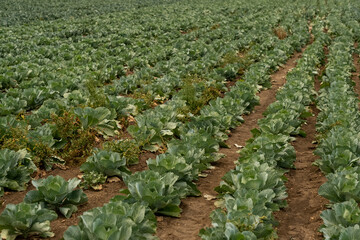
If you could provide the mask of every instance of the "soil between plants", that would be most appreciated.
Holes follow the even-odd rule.
[[[162,240],[187,239],[200,239],[198,235],[200,229],[211,226],[210,214],[215,208],[214,203],[216,199],[206,200],[203,195],[217,196],[214,189],[220,182],[223,175],[235,166],[234,162],[238,159],[239,155],[236,151],[240,150],[234,144],[245,146],[245,141],[252,137],[250,130],[257,127],[257,122],[262,116],[268,105],[275,101],[276,91],[285,83],[285,79],[287,72],[296,66],[296,60],[301,57],[301,53],[295,53],[294,56],[275,73],[271,77],[273,88],[259,92],[260,103],[251,114],[244,116],[245,122],[240,126],[233,129],[227,143],[231,148],[229,149],[223,148],[219,151],[227,156],[214,164],[215,169],[207,171],[208,177],[199,179],[197,185],[202,194],[202,197],[191,197],[183,199],[181,207],[183,211],[180,218],[158,217],[158,225],[157,236]],[[69,219],[61,217],[51,223],[51,227],[56,236],[50,239],[61,239],[65,231],[69,226],[77,224],[78,218],[83,212],[93,208],[101,206],[109,201],[113,196],[117,195],[119,190],[125,187],[122,181],[105,184],[102,191],[97,192],[90,190],[85,191],[89,199],[88,203],[82,206],[79,206],[79,210]],[[291,212],[287,210],[276,214],[279,219],[280,223],[278,230],[280,239],[318,239],[317,226],[320,224],[319,218],[311,221],[313,227],[309,227],[306,222],[298,222],[294,225],[288,224],[297,217]],[[312,139],[315,133],[314,131],[315,117],[311,117],[314,119],[308,119],[309,123],[303,128],[308,135],[306,139],[298,138],[294,145],[297,151],[297,157],[304,160],[311,156],[308,154],[313,151]],[[290,180],[288,184],[289,197],[289,206],[296,203],[291,197],[299,198],[307,188],[300,188],[299,183],[303,181],[298,178],[291,186]],[[8,193],[3,197],[4,203],[0,209],[0,213],[4,209],[6,204],[11,203],[18,203],[22,201],[27,191],[34,189],[30,187],[24,192],[14,192]],[[66,170],[56,169],[46,174],[49,175],[59,175],[67,179],[75,177],[80,174],[79,168],[73,167]],[[146,153],[141,156],[140,164],[131,167],[131,171],[140,171],[146,169],[146,159],[155,157],[156,154]],[[310,204],[303,204],[304,209],[299,207],[295,212],[302,214],[309,214],[317,217],[320,213],[310,208],[305,208]],[[312,193],[317,193],[318,186],[322,183],[323,179],[315,175],[319,173],[316,167],[312,166],[308,168],[315,174],[311,184],[319,184]],[[300,237],[299,232],[306,232],[315,235],[317,238],[289,238],[288,236]],[[300,161],[297,170],[308,167],[302,166]],[[291,180],[293,173],[289,172],[288,176]],[[312,197],[306,200],[314,201]],[[301,229],[300,231],[293,229]],[[280,219],[282,216],[284,220]]]
[[[319,158],[312,153],[316,148],[316,127],[315,129],[316,119],[319,111],[313,103],[310,108],[314,116],[307,118],[306,123],[302,127],[306,134],[306,137],[298,137],[292,144],[296,151],[295,169],[290,170],[285,176],[289,179],[286,184],[288,196],[287,200],[288,206],[280,211],[275,213],[275,219],[279,221],[279,225],[277,231],[280,240],[314,240],[323,239],[322,234],[318,231],[323,222],[319,215],[325,209],[325,205],[329,202],[318,194],[318,189],[327,180],[318,167],[311,164]],[[319,92],[320,86],[319,77],[315,76],[315,90]],[[320,77],[325,70],[327,59],[325,59],[325,64],[320,68],[319,75]],[[324,51],[327,56],[328,48],[325,46]]]
[[[309,239],[307,240],[323,239],[321,233],[317,231],[323,222],[319,215],[325,209],[325,205],[329,202],[318,194],[318,190],[321,185],[326,182],[326,179],[318,167],[312,165],[312,163],[319,158],[312,153],[316,146],[311,142],[315,141],[316,129],[315,131],[316,116],[313,116],[307,119],[307,123],[302,129],[306,132],[307,136],[305,138],[297,137],[295,142],[292,143],[296,151],[296,161],[295,163],[296,169],[289,171],[285,176],[289,179],[286,184],[288,195],[287,201],[289,206],[274,214],[279,223],[277,231],[280,240],[298,240]],[[312,110],[317,116],[317,109],[312,105]]]
[[[235,167],[235,163],[240,155],[236,152],[240,149],[233,144],[244,146],[246,141],[252,137],[250,130],[257,127],[257,121],[263,117],[263,113],[270,104],[275,101],[275,96],[278,89],[285,83],[285,79],[287,72],[296,66],[296,60],[301,57],[301,52],[294,54],[278,71],[271,75],[272,87],[273,88],[261,91],[258,95],[260,98],[260,105],[255,107],[254,111],[250,114],[244,116],[245,122],[240,126],[232,130],[229,139],[225,142],[232,148],[228,149],[224,148],[220,149],[220,153],[227,155],[214,164],[215,169],[207,171],[208,176],[205,178],[200,178],[196,184],[202,193],[202,197],[189,197],[182,200],[181,207],[183,211],[180,218],[158,217],[158,225],[157,236],[162,240],[178,240],[183,239],[190,240],[201,239],[198,235],[200,229],[211,226],[210,214],[215,208],[214,203],[216,199],[206,200],[205,195],[216,196],[217,194],[213,189],[220,184],[221,178],[227,172]]]
[[[359,59],[360,61],[359,54],[357,53],[353,53],[353,55],[354,65],[356,70],[352,75],[352,79],[355,83],[354,89],[355,91],[359,96],[360,98],[360,78],[359,80],[360,74],[360,66]],[[358,43],[355,43],[354,46],[356,50],[358,46]],[[360,107],[360,103],[359,101],[359,105]]]

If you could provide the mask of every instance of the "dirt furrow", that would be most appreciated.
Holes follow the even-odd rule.
[[[306,132],[306,137],[298,137],[292,144],[296,151],[296,159],[295,163],[296,169],[291,170],[285,175],[288,179],[286,184],[288,195],[287,201],[289,206],[274,214],[279,223],[277,230],[278,235],[280,240],[312,240],[323,239],[322,234],[317,231],[323,222],[319,214],[325,209],[325,205],[329,202],[318,194],[318,189],[326,180],[325,176],[321,172],[318,167],[312,165],[317,158],[313,153],[316,147],[315,143],[316,137],[316,130],[315,126],[318,113],[319,112],[315,105],[310,106],[314,116],[308,118],[307,123],[303,125],[302,129]],[[316,76],[315,83],[315,89],[317,92],[320,88],[320,82]],[[325,69],[324,65],[320,70],[320,76]]]
[[[299,137],[293,143],[296,153],[295,169],[286,174],[288,181],[286,184],[288,195],[288,207],[274,214],[279,222],[279,226],[277,230],[280,240],[301,240],[306,239],[310,240],[317,239],[322,239],[322,235],[318,231],[318,229],[322,223],[320,216],[320,213],[324,210],[324,206],[327,202],[325,199],[318,195],[318,188],[327,180],[318,168],[318,167],[311,165],[318,157],[312,153],[316,146],[312,143],[315,139],[316,132],[315,128],[316,116],[308,118],[307,123],[303,128],[307,135],[305,138]],[[312,110],[316,113],[317,109],[312,105]]]
[[[360,61],[359,54],[355,52],[353,54],[354,65],[356,70],[352,75],[352,79],[355,83],[354,90],[355,88],[355,92],[359,95],[360,98],[360,78],[359,80],[360,74],[360,66],[359,59]],[[356,50],[358,46],[358,43],[355,43],[354,46]],[[360,103],[359,101],[359,105],[360,107]]]
[[[272,88],[267,90],[262,91],[258,94],[260,98],[260,105],[255,107],[254,111],[250,115],[244,116],[244,123],[232,131],[230,136],[226,143],[232,148],[229,149],[221,148],[220,153],[226,154],[226,157],[214,164],[215,169],[207,171],[208,177],[199,179],[197,185],[202,194],[202,197],[190,197],[183,200],[181,207],[183,211],[180,218],[158,217],[158,225],[157,236],[162,240],[188,239],[186,240],[201,239],[198,237],[199,229],[211,226],[210,214],[215,208],[214,203],[216,199],[207,200],[204,196],[216,196],[215,187],[219,185],[222,176],[231,169],[235,167],[234,162],[238,160],[239,155],[236,151],[240,150],[234,145],[236,144],[244,146],[247,139],[252,137],[250,130],[257,127],[257,120],[263,117],[263,113],[271,102],[275,101],[276,92],[285,82],[285,77],[288,71],[296,66],[296,60],[301,57],[301,52],[294,54],[292,58],[287,61],[279,70],[271,76],[272,84]]]

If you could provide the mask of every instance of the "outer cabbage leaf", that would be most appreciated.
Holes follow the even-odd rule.
[[[74,190],[81,181],[75,178],[68,181],[59,176],[50,176],[45,179],[33,180],[32,183],[36,188],[38,190],[33,190],[28,192],[24,198],[24,202],[29,203],[42,203],[47,208],[57,210],[67,218],[71,217],[72,213],[77,211],[76,205],[80,205],[88,201],[87,197],[83,191],[79,189]]]
[[[320,195],[328,199],[333,203],[342,202],[352,199],[357,200],[355,201],[360,202],[360,167],[348,167],[337,171],[333,174],[329,174],[325,177],[327,177],[328,181],[322,185],[319,189],[319,195]]]
[[[153,236],[156,229],[156,219],[152,211],[147,207],[139,203],[130,204],[120,201],[113,201],[101,207],[95,208],[83,213],[80,217],[79,225],[69,227],[64,234],[64,240],[120,240],[154,240],[159,238]]]
[[[4,192],[4,188],[17,191],[21,191],[25,190],[27,184],[31,179],[30,175],[36,171],[36,167],[25,150],[21,150],[17,152],[7,149],[2,149],[0,152],[0,197]]]
[[[74,111],[75,115],[79,118],[82,125],[85,130],[91,128],[93,128],[103,135],[106,136],[114,136],[117,129],[117,123],[114,119],[116,115],[116,114],[109,110],[109,109],[102,107],[95,108],[95,109],[90,107],[86,107],[84,108],[76,108]]]
[[[81,165],[80,170],[86,173],[93,171],[96,172],[101,173],[107,176],[114,176],[121,177],[125,174],[129,174],[131,173],[126,166],[126,159],[119,154],[120,153],[109,151],[101,150],[99,151],[93,154],[93,155],[87,158],[86,162]]]
[[[168,172],[172,172],[180,178],[177,181],[178,184],[185,183],[187,186],[187,191],[189,195],[197,196],[201,195],[195,184],[191,181],[197,177],[200,172],[193,165],[188,163],[183,157],[169,154],[157,155],[156,159],[151,159],[147,160],[147,164],[149,169],[160,173],[160,174],[164,174]]]
[[[148,206],[155,212],[164,215],[175,217],[179,217],[181,210],[179,207],[180,203],[180,198],[186,196],[186,184],[177,184],[179,177],[173,173],[169,172],[170,173],[161,174],[157,172],[149,170],[146,170],[141,172],[137,172],[132,175],[124,176],[124,181],[129,189],[122,192],[129,194],[126,201],[131,202],[141,202]]]
[[[320,228],[320,232],[324,234],[325,239],[339,239],[340,235],[346,235],[349,230],[345,230],[350,227],[354,227],[358,228],[360,220],[360,210],[358,205],[352,198],[350,201],[334,204],[332,207],[332,209],[323,211],[320,215],[324,222],[324,225]]]
[[[46,209],[40,204],[30,204],[22,202],[16,205],[12,204],[8,204],[5,209],[0,216],[0,223],[1,239],[12,240],[19,236],[26,239],[34,236],[38,236],[46,238],[53,237],[54,233],[51,232],[50,225],[50,221],[51,221],[57,218],[57,214],[52,210]]]

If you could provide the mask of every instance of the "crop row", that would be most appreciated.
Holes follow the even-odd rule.
[[[283,63],[291,54],[295,50],[305,43],[308,39],[307,24],[306,19],[301,19],[293,34],[283,41],[278,41],[273,50],[269,51],[265,58],[250,69],[245,81],[239,81],[224,97],[211,101],[209,106],[204,107],[200,112],[199,116],[194,117],[180,129],[180,139],[175,139],[169,142],[167,153],[160,155],[154,160],[148,160],[149,169],[132,175],[127,175],[124,160],[117,153],[102,151],[94,154],[81,168],[86,172],[88,168],[93,171],[105,169],[110,174],[121,174],[128,188],[122,192],[127,193],[127,197],[121,196],[115,197],[111,203],[102,208],[93,209],[85,213],[81,218],[79,226],[70,228],[65,234],[65,238],[76,239],[80,236],[89,238],[93,234],[106,238],[110,236],[127,235],[135,237],[153,233],[155,224],[150,224],[151,228],[147,225],[153,217],[153,212],[171,216],[179,216],[181,211],[179,207],[180,199],[188,195],[200,195],[193,182],[201,171],[206,169],[211,161],[216,161],[220,156],[216,153],[219,147],[219,142],[225,141],[227,129],[237,126],[242,120],[241,115],[252,109],[257,102],[256,93],[258,89],[258,84],[263,83],[263,79],[269,79],[268,75],[275,70],[277,65]],[[58,211],[66,216],[76,209],[72,206],[85,201],[78,197],[77,201],[73,200],[71,205],[66,207],[57,205],[53,206],[55,210],[59,207]],[[49,184],[45,189],[52,185],[54,190],[58,186],[66,185],[60,179],[48,178],[40,181],[36,186]],[[41,202],[47,202],[49,196],[38,197],[42,191],[39,187],[36,194],[29,192],[30,196],[25,198],[26,202],[34,202],[30,199],[37,199]],[[26,208],[27,204],[23,203],[19,205],[8,205],[4,215],[16,212],[21,208]],[[126,214],[131,214],[132,222],[128,222],[133,228],[121,228],[124,224]],[[118,209],[113,217],[105,216],[106,207]],[[71,191],[78,183],[77,181],[68,188],[69,199],[74,195]],[[112,231],[104,232],[104,228],[109,225],[106,221],[112,221]],[[104,225],[92,228],[86,227],[95,224],[99,221],[103,221]],[[127,213],[119,209],[130,208],[127,204],[131,204],[131,209],[137,209]],[[261,69],[262,76],[254,75],[255,70]],[[138,201],[150,209],[138,205],[132,205]],[[43,218],[49,220],[53,219],[53,214],[48,213],[49,218]],[[44,211],[42,207],[35,207],[39,211]],[[120,220],[114,225],[114,219]],[[76,196],[82,196],[78,191]],[[55,200],[61,202],[61,198]]]
[[[294,140],[293,136],[304,134],[300,128],[305,119],[310,113],[307,107],[314,99],[314,77],[317,73],[317,69],[324,57],[323,47],[330,40],[323,31],[324,23],[315,19],[312,31],[315,41],[307,47],[297,65],[287,76],[287,82],[276,96],[277,100],[268,107],[264,114],[265,118],[258,121],[259,129],[252,130],[253,138],[248,141],[246,146],[240,152],[240,157],[235,169],[228,172],[216,190],[221,198],[217,203],[219,207],[211,215],[213,227],[201,230],[200,235],[203,239],[272,239],[277,236],[273,228],[275,222],[272,213],[287,205],[285,199],[287,195],[284,183],[285,179],[283,175],[288,168],[294,168],[295,150],[290,142]]]
[[[231,76],[236,76],[240,70],[244,71],[250,63],[261,60],[264,51],[268,51],[269,55],[283,54],[273,50],[273,45],[280,41],[272,32],[274,24],[278,22],[277,17],[270,21],[270,17],[265,18],[270,24],[265,26],[259,22],[251,24],[259,31],[257,35],[253,34],[241,40],[241,47],[243,44],[249,45],[253,44],[247,52],[245,60],[235,58],[232,63],[227,62],[224,67],[216,68],[213,72],[222,72],[226,75],[219,79],[215,78],[205,79],[195,78],[185,89],[174,93],[173,99],[163,105],[150,109],[139,115],[140,112],[148,107],[142,100],[123,97],[119,97],[118,93],[103,95],[106,97],[104,106],[94,108],[84,106],[91,105],[88,101],[95,99],[89,95],[87,101],[80,92],[75,91],[73,95],[65,93],[66,98],[62,99],[46,100],[38,110],[17,117],[8,115],[0,118],[1,147],[14,150],[27,149],[31,154],[34,161],[39,165],[46,168],[51,167],[52,162],[61,162],[69,160],[76,163],[91,152],[96,138],[118,136],[118,129],[125,126],[120,120],[122,116],[137,115],[136,124],[128,129],[136,141],[121,141],[111,145],[111,149],[123,149],[121,153],[126,152],[131,148],[135,149],[126,164],[136,163],[138,145],[153,151],[166,144],[193,113],[199,112],[202,106],[217,95],[204,92],[215,81],[218,85],[213,89],[224,89],[224,82],[231,79],[228,75],[229,70],[223,70],[230,66]],[[261,79],[261,72],[269,68],[258,63],[248,71],[244,78],[258,78],[263,84],[268,85],[267,79]],[[290,32],[296,30],[289,27],[294,25],[294,18],[284,14],[284,20],[280,22]],[[18,105],[21,101],[13,95],[12,98],[14,103]],[[28,102],[36,104],[42,102],[32,98]],[[8,89],[6,93],[12,95],[15,89]],[[255,43],[260,39],[266,39],[261,44]],[[91,90],[97,94],[100,90],[96,88]],[[233,47],[226,47],[223,49],[234,49],[236,40]],[[37,82],[39,78],[34,78],[30,81]],[[61,74],[56,76],[64,80]],[[27,90],[36,92],[35,88]],[[291,34],[288,38],[295,38]],[[204,102],[203,95],[207,97]],[[56,91],[50,86],[51,91]],[[34,94],[39,98],[39,94]]]
[[[115,19],[120,22],[109,22],[112,18],[105,18],[98,26],[94,26],[84,20],[79,23],[79,27],[84,25],[92,28],[92,35],[83,41],[83,35],[79,36],[80,40],[73,40],[66,41],[66,38],[51,36],[59,33],[54,25],[49,24],[43,27],[40,26],[38,31],[47,37],[37,36],[36,26],[29,26],[29,33],[22,35],[22,28],[17,28],[4,30],[10,38],[3,38],[8,48],[2,48],[3,54],[3,69],[13,74],[22,71],[18,63],[26,65],[26,60],[21,58],[22,55],[27,58],[33,63],[38,59],[49,59],[43,69],[44,75],[44,82],[40,76],[32,75],[19,82],[15,81],[19,86],[7,90],[1,99],[2,114],[7,116],[0,119],[1,124],[2,147],[16,150],[22,148],[29,148],[41,161],[51,157],[51,148],[56,148],[62,158],[70,159],[89,154],[79,149],[90,149],[85,139],[94,140],[92,136],[85,132],[90,128],[112,136],[121,125],[114,120],[131,115],[136,115],[148,107],[144,100],[120,97],[118,92],[111,90],[112,94],[98,87],[90,84],[89,88],[76,90],[79,86],[77,80],[81,74],[89,74],[89,68],[84,66],[83,71],[71,73],[75,68],[62,63],[61,56],[64,51],[57,52],[58,46],[62,44],[68,48],[68,63],[84,64],[76,57],[77,53],[81,59],[86,53],[80,44],[87,44],[92,57],[97,52],[105,51],[112,54],[118,59],[122,59],[116,50],[118,45],[122,52],[131,52],[131,45],[135,45],[133,51],[138,53],[142,60],[151,56],[149,47],[137,45],[135,39],[152,47],[157,45],[150,39],[155,39],[155,36],[150,36],[148,31],[140,31],[145,26],[140,19],[137,25],[133,24],[132,30],[117,27],[121,21],[124,21],[130,16],[126,15]],[[170,39],[169,49],[173,49],[176,42],[182,43],[175,47],[185,53],[186,51],[197,52],[202,48],[207,49],[213,45],[211,38],[208,44],[200,40],[196,43],[193,39],[186,34],[179,33],[180,26],[173,19],[169,25],[175,27],[167,34],[161,34],[170,28],[164,24],[155,29],[156,40],[163,44],[159,45],[160,52],[156,46],[153,51],[161,55],[161,51],[167,51],[165,46]],[[26,110],[42,105],[38,110],[24,115],[24,119],[19,120],[9,114],[18,114]],[[49,50],[44,52],[54,52],[56,58],[51,61],[51,57],[47,55],[42,56],[41,47]],[[15,30],[19,31],[14,35],[21,36],[21,42],[11,41],[11,36]],[[101,53],[101,59],[94,58],[90,63],[103,64],[102,58],[108,56]],[[30,142],[35,142],[44,149],[41,153],[32,151],[36,147]],[[77,110],[73,108],[93,105],[94,109]],[[210,16],[198,24],[213,24]],[[36,71],[36,65],[24,70],[27,74]],[[247,45],[256,40],[255,36],[245,41]],[[39,44],[38,40],[45,38],[48,45]],[[71,26],[71,23],[58,22],[59,26]],[[262,31],[258,36],[268,35],[269,30]],[[221,53],[216,53],[216,62],[221,60]],[[37,53],[35,60],[29,57],[32,52]],[[143,15],[143,19],[150,19],[151,13]],[[126,80],[120,78],[119,83],[125,86]],[[46,99],[49,92],[56,99]],[[14,132],[14,128],[23,129],[22,133]],[[24,136],[26,143],[16,142]],[[109,65],[120,66],[124,64],[115,62]],[[144,71],[140,72],[138,78],[144,78]],[[70,149],[69,144],[73,146],[78,145],[78,149]],[[99,74],[106,76],[106,71],[102,69]],[[121,45],[119,37],[128,44]],[[50,83],[63,85],[60,89]],[[227,79],[223,77],[219,79],[219,84]],[[206,34],[209,29],[203,29],[202,35]],[[175,77],[173,82],[180,82],[179,78]],[[101,45],[101,49],[96,48],[93,44]],[[64,96],[64,98],[57,99],[55,95]],[[49,67],[56,70],[56,72],[50,72]],[[107,58],[107,63],[112,62],[111,58]],[[76,125],[70,128],[63,125]],[[64,134],[64,127],[69,131]],[[117,44],[110,48],[112,42]],[[60,64],[60,66],[53,65],[54,62]],[[72,41],[77,45],[71,46]],[[6,73],[2,77],[6,80]],[[97,109],[99,106],[107,108]],[[128,58],[135,59],[134,55]],[[12,65],[16,71],[11,70]],[[45,76],[50,73],[52,77]],[[101,130],[96,126],[101,125]],[[49,139],[49,134],[54,137]],[[248,28],[244,22],[245,29]],[[66,85],[67,81],[71,86]],[[9,62],[13,58],[13,63]],[[23,82],[25,86],[20,86]],[[170,36],[171,32],[175,34]]]
[[[98,24],[92,24],[87,18],[68,23],[63,21],[36,26],[5,28],[4,33],[2,55],[2,83],[14,83],[1,92],[0,117],[1,148],[6,148],[14,150],[28,149],[37,165],[49,168],[52,162],[70,161],[77,163],[90,154],[96,140],[111,137],[119,138],[119,132],[128,125],[128,116],[135,116],[147,109],[146,113],[136,119],[138,128],[133,126],[128,130],[137,141],[120,142],[127,149],[140,145],[145,149],[156,150],[168,138],[181,122],[187,121],[190,116],[199,112],[201,107],[227,90],[225,83],[240,74],[252,63],[258,60],[280,40],[274,35],[273,30],[277,23],[291,35],[291,26],[295,25],[294,18],[284,12],[275,18],[271,12],[258,6],[250,7],[249,16],[243,14],[243,8],[233,8],[231,18],[225,8],[216,9],[216,14],[201,18],[197,17],[199,9],[187,12],[188,19],[193,19],[199,28],[183,34],[178,30],[188,27],[179,25],[181,21],[175,21],[176,16],[162,14],[163,21],[172,24],[158,24],[154,29],[144,30],[147,26],[144,21],[167,10],[161,8],[158,12],[154,10],[143,14],[141,19],[134,18],[131,30],[118,25],[134,15],[126,14],[116,17],[107,16],[98,19]],[[70,36],[62,36],[61,32],[65,33],[72,27],[81,29],[84,25],[91,29],[84,37],[82,33],[74,33]],[[166,100],[168,98],[176,99],[152,110],[148,101]],[[111,73],[112,77],[106,76],[111,70],[96,66],[105,64],[111,68],[114,66],[122,68],[121,72]],[[140,96],[125,97],[120,95],[136,88]],[[176,125],[172,122],[179,112],[183,113],[182,118],[176,119]],[[136,67],[130,67],[130,60],[140,64]],[[147,24],[154,26],[154,20],[149,20]],[[245,56],[237,56],[245,49]],[[152,129],[146,130],[147,126],[153,124]],[[253,75],[259,74],[254,68]],[[124,65],[130,73],[125,73]],[[65,49],[57,50],[63,45]],[[24,69],[19,65],[27,65]]]
[[[209,90],[209,86],[204,86],[203,81],[199,83],[196,82],[191,85],[186,87],[174,94],[172,99],[154,109],[150,109],[135,117],[136,124],[127,128],[127,130],[143,149],[151,151],[155,151],[161,148],[165,148],[167,142],[175,137],[179,137],[184,131],[188,131],[193,128],[198,128],[196,119],[215,114],[208,111],[207,105],[203,108],[201,102],[202,95],[210,95],[212,92],[204,92],[204,88]],[[295,43],[297,35],[289,35],[286,41],[273,36],[269,35],[263,43],[254,45],[246,54],[246,65],[243,60],[229,65],[233,68],[234,77],[239,69],[246,72],[241,77],[244,82],[256,82],[264,88],[269,87],[270,85],[269,77],[264,77],[264,73],[275,70],[277,65],[276,62],[272,62],[275,57],[286,59],[288,48],[291,48],[290,41],[294,41],[294,48],[299,49],[301,41]],[[229,119],[224,117],[212,131],[212,135],[222,142],[227,139],[227,135],[220,132],[228,128]],[[217,104],[224,108],[230,107],[233,108],[241,107],[242,104],[230,100],[226,102],[227,106],[222,102]],[[302,27],[293,27],[290,30],[297,33],[305,30]],[[231,89],[230,93],[226,92],[225,95],[234,94],[241,87],[237,87]],[[282,48],[284,49],[275,48],[282,41],[289,43]],[[303,20],[295,23],[303,26]],[[191,123],[186,125],[186,122],[190,119]],[[280,22],[285,25],[289,22]],[[239,117],[238,123],[243,120]],[[248,65],[253,62],[255,63],[245,68]],[[210,101],[210,106],[215,104]],[[234,127],[233,122],[229,126]],[[209,122],[210,126],[215,124]],[[199,113],[200,117],[196,117]],[[236,97],[231,98],[236,100]],[[215,107],[220,109],[220,106]]]
[[[359,39],[359,33],[356,29],[359,27],[359,23],[354,20],[352,11],[347,11],[345,7],[329,15],[329,30],[334,36],[333,44],[329,48],[328,63],[326,67],[326,71],[321,83],[322,87],[318,99],[318,107],[321,111],[318,117],[317,130],[320,134],[320,142],[315,152],[321,158],[315,163],[326,175],[327,181],[319,189],[319,194],[329,200],[331,204],[331,208],[320,213],[324,223],[320,230],[326,239],[357,239],[360,232],[359,218],[360,212],[358,205],[360,198],[359,192],[360,188],[359,182],[360,178],[359,159],[360,154],[359,143],[360,116],[358,104],[359,100],[354,91],[354,83],[351,79],[351,72],[354,68],[352,54],[354,50],[353,45],[355,39]]]
[[[100,221],[106,223],[102,217],[107,207],[140,202],[149,207],[154,213],[178,217],[181,211],[179,207],[182,198],[191,195],[197,197],[200,193],[193,182],[197,179],[200,172],[208,167],[210,162],[215,161],[220,157],[217,153],[219,143],[223,141],[228,129],[234,127],[240,123],[242,114],[252,109],[256,101],[258,78],[248,79],[244,81],[238,81],[224,97],[212,101],[200,111],[200,115],[193,118],[180,129],[180,139],[175,139],[169,142],[167,152],[147,161],[149,170],[123,176],[127,189],[122,191],[126,196],[115,196],[110,203],[101,208],[97,208],[84,213],[80,218],[79,225],[70,227],[65,233],[65,239],[75,239],[79,236],[86,237],[97,233],[95,222]],[[299,45],[303,45],[308,40],[307,23],[303,20],[298,31],[294,32],[294,36],[277,44],[273,51],[280,54],[271,54],[264,58],[259,64],[265,67],[262,72],[264,78],[268,79],[268,75],[273,71],[275,66],[284,62]],[[110,237],[114,233],[119,234],[120,220],[112,228],[113,233],[104,238]],[[136,226],[143,226],[152,215],[148,218],[142,218],[141,222],[137,222]],[[143,237],[148,235],[148,231],[138,232],[132,234],[142,234]],[[127,215],[121,214],[121,220]],[[91,216],[90,221],[86,216]]]
[[[107,94],[112,95],[125,94],[136,90],[137,94],[149,94],[153,100],[156,96],[167,97],[181,86],[182,79],[189,75],[197,75],[222,81],[229,75],[234,75],[230,65],[223,70],[212,71],[223,64],[223,56],[227,54],[234,58],[237,50],[247,49],[251,44],[262,39],[272,32],[273,27],[280,19],[272,16],[263,9],[260,13],[248,16],[240,9],[233,12],[232,17],[228,17],[229,12],[223,9],[214,10],[216,14],[201,18],[197,16],[202,9],[193,10],[189,13],[186,8],[177,10],[178,14],[174,15],[165,8],[148,12],[135,11],[131,14],[122,14],[114,17],[98,18],[95,25],[92,18],[80,20],[74,23],[61,22],[37,26],[29,26],[27,30],[19,27],[3,30],[2,39],[4,46],[1,51],[2,55],[1,68],[1,84],[3,89],[11,88],[2,96],[2,115],[20,112],[24,109],[28,111],[37,108],[47,99],[66,99],[70,105],[100,105],[92,99],[89,85],[101,86],[105,84],[114,83],[107,86],[102,90]],[[187,22],[192,21],[193,26],[185,26],[176,18],[182,13],[188,17]],[[124,22],[132,22],[130,27],[120,25]],[[70,100],[73,95],[79,95],[74,103]],[[152,19],[153,13],[159,17]],[[133,18],[139,14],[142,18]],[[190,32],[182,34],[181,30]],[[268,24],[258,24],[264,21]]]

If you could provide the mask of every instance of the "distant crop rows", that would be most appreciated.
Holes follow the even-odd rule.
[[[19,0],[11,1],[5,0],[0,3],[0,26],[9,26],[27,24],[37,24],[41,22],[49,21],[59,19],[73,19],[90,16],[95,16],[115,12],[124,12],[148,6],[161,5],[165,5],[170,3],[179,2],[178,0],[141,0],[136,1],[124,0],[101,0],[103,1],[95,0],[82,0],[74,1],[66,0],[58,1],[36,0]]]
[[[150,0],[143,2],[112,1],[106,2],[92,1],[71,3],[67,1],[37,3],[30,7],[24,2],[3,2],[4,10],[0,11],[4,27],[0,31],[0,195],[26,190],[29,183],[39,170],[49,170],[54,167],[80,166],[83,178],[66,180],[59,176],[51,176],[31,181],[36,190],[29,191],[20,205],[8,204],[0,217],[1,236],[7,239],[22,237],[54,237],[49,224],[60,215],[68,218],[89,200],[82,189],[97,189],[113,177],[120,178],[127,187],[105,205],[85,212],[80,216],[78,225],[69,227],[63,239],[156,239],[156,215],[182,217],[180,205],[183,198],[202,195],[195,183],[204,170],[223,157],[218,151],[220,147],[225,147],[229,132],[242,123],[244,114],[249,114],[259,102],[256,93],[271,86],[270,76],[296,52],[309,43],[311,33],[314,41],[307,46],[296,66],[287,76],[287,81],[265,113],[265,117],[258,122],[259,128],[252,131],[254,135],[242,150],[235,169],[227,173],[217,189],[220,207],[211,214],[212,227],[200,230],[201,239],[274,239],[276,235],[272,213],[286,206],[285,169],[294,168],[295,150],[290,144],[294,137],[303,134],[301,126],[311,114],[307,106],[316,101],[320,110],[317,127],[320,142],[315,153],[322,157],[316,163],[330,180],[320,188],[319,193],[336,204],[321,214],[325,224],[321,229],[326,239],[351,239],[360,231],[358,197],[358,97],[353,93],[351,78],[353,43],[360,40],[359,9],[351,5],[353,1],[331,2],[321,8],[312,1],[291,2],[280,0],[253,2],[234,0],[219,3],[211,0],[194,1],[160,1]],[[314,78],[325,57],[324,49],[327,45],[330,51],[319,97],[314,91]],[[127,167],[138,163],[140,155],[145,152],[156,152],[156,158],[147,160],[147,169],[133,173]],[[351,216],[345,215],[348,208],[353,212]],[[22,14],[13,14],[20,9]]]

